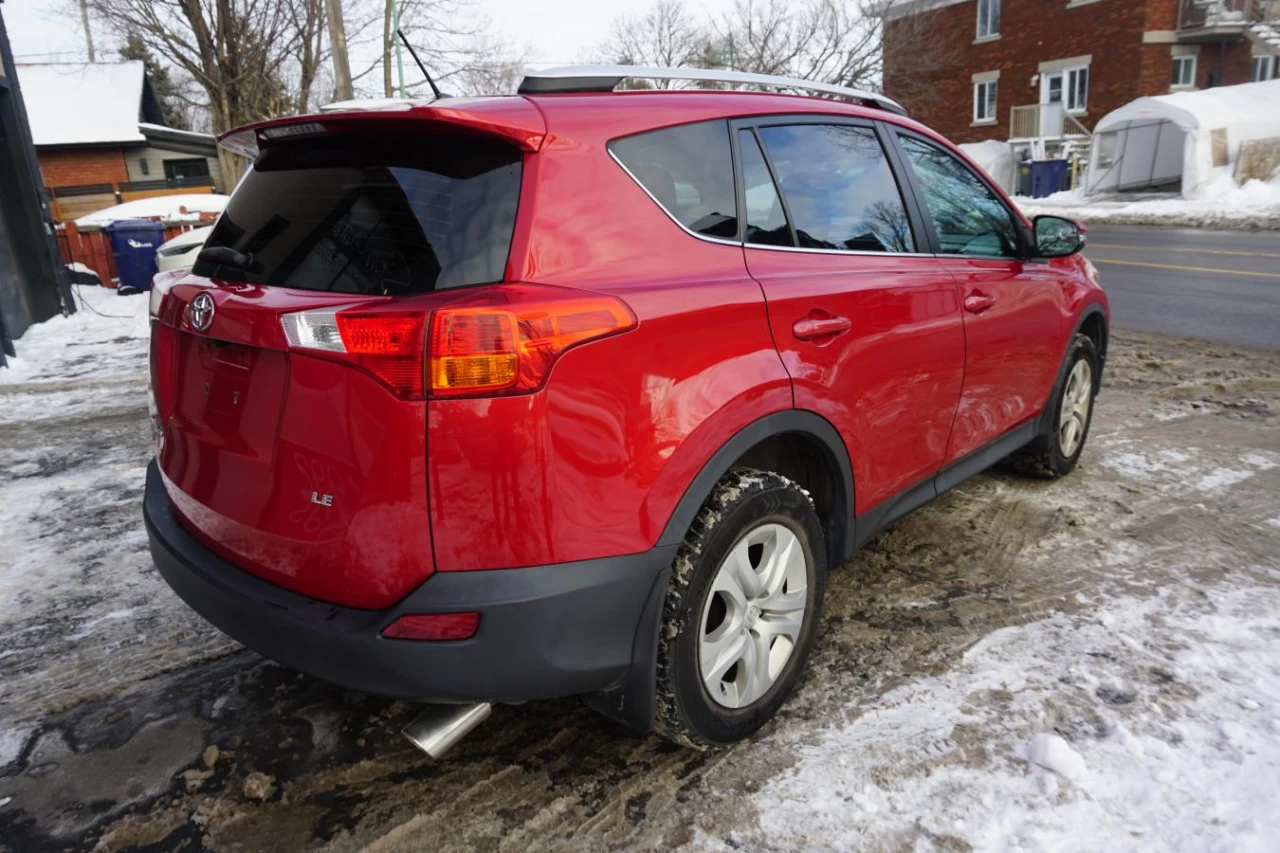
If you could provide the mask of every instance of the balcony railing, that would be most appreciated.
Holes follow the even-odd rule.
[[[1247,23],[1280,21],[1280,0],[1180,0],[1178,30],[1208,30],[1219,28],[1226,30],[1241,31]]]
[[[1061,102],[1016,106],[1011,107],[1009,139],[1035,139],[1039,138],[1058,139],[1080,136],[1087,137],[1091,132],[1075,117],[1066,112]]]

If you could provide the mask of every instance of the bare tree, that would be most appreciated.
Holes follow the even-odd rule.
[[[883,92],[901,103],[910,111],[926,112],[939,105],[949,87],[942,85],[960,66],[964,42],[943,30],[937,16],[921,10],[897,11],[889,10],[890,0],[873,0],[872,11],[883,21]]]
[[[168,4],[149,0],[88,0],[92,13],[120,34],[136,33],[160,59],[183,70],[192,77],[205,93],[213,131],[218,132],[255,120],[292,111],[294,105],[285,80],[285,68],[298,42],[288,3],[275,0],[174,0]],[[241,172],[241,164],[235,156],[220,148],[219,157],[226,183],[233,184]]]
[[[352,100],[354,96],[347,47],[346,33],[341,0],[326,0],[326,8],[338,98],[342,100]]]
[[[305,112],[309,109],[313,86],[328,56],[324,37],[326,32],[326,0],[291,0],[288,5],[293,29],[297,36],[294,48],[294,56],[297,66],[298,82],[295,100],[298,112]]]
[[[86,45],[87,58],[89,63],[95,63],[95,51],[89,16],[88,0],[79,0],[79,4],[80,12]]]
[[[721,65],[737,70],[792,77],[849,86],[878,87],[880,72],[880,23],[859,4],[837,0],[812,0],[796,5],[783,0],[739,0],[735,7],[713,23],[715,38],[715,55]]]
[[[707,52],[708,34],[691,15],[681,0],[659,0],[644,13],[615,20],[602,50],[614,64],[673,67],[698,65]],[[653,85],[663,88],[670,88],[674,81],[655,81]]]

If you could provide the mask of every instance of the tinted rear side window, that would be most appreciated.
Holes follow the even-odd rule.
[[[761,127],[759,133],[775,171],[793,221],[800,248],[904,253],[915,251],[915,244],[902,198],[883,149],[873,129],[843,125],[804,125]]]
[[[194,271],[201,275],[220,275],[240,281],[299,289],[364,294],[399,295],[502,280],[515,221],[521,178],[521,154],[509,145],[473,139],[461,140],[417,135],[371,138],[351,136],[266,148],[235,192],[205,246],[228,246],[253,257],[247,272],[198,261]]]
[[[741,158],[746,212],[746,243],[751,244],[786,246],[793,246],[794,242],[778,192],[753,132],[749,130],[739,130],[739,149]]]
[[[727,121],[713,121],[685,125],[649,132],[611,141],[609,149],[631,174],[666,211],[669,215],[694,233],[736,241],[738,230],[732,159]]]

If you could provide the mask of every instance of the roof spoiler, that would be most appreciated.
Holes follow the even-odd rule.
[[[795,78],[743,72],[683,67],[679,68],[623,65],[583,65],[558,67],[531,72],[523,78],[517,93],[525,95],[582,92],[612,92],[624,79],[649,79],[717,83],[796,90],[845,98],[903,116],[907,115],[906,110],[891,98],[865,90]]]
[[[366,128],[385,132],[403,121],[405,130],[428,130],[433,127],[460,129],[509,141],[524,151],[537,151],[546,135],[545,124],[538,109],[520,97],[500,99],[453,99],[434,101],[383,99],[368,102],[350,101],[324,107],[320,113],[267,120],[246,125],[218,135],[217,141],[222,148],[251,159],[256,158],[263,145],[272,140],[287,138],[321,137],[328,134],[357,132]]]

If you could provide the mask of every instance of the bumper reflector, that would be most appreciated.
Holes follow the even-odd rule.
[[[382,636],[395,639],[414,640],[461,640],[471,638],[476,634],[480,620],[480,614],[476,612],[417,614],[402,616],[382,631]]]

